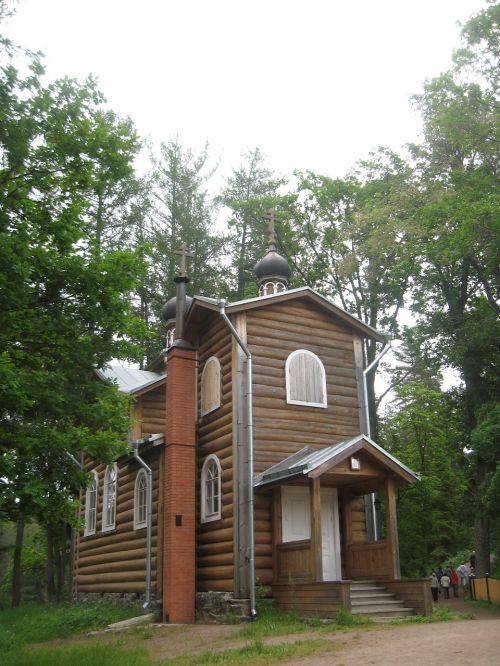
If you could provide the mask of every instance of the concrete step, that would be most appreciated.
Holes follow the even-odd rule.
[[[370,581],[364,580],[351,582],[351,612],[355,615],[364,615],[371,618],[376,621],[388,622],[398,617],[405,617],[413,614],[413,609],[404,607],[404,602],[396,599],[394,594],[390,593],[382,586],[376,584],[376,581]]]

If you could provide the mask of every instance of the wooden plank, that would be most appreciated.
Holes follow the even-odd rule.
[[[400,574],[399,548],[397,524],[396,501],[396,494],[394,480],[389,475],[386,480],[386,511],[387,533],[387,538],[389,545],[391,559],[392,577],[397,580],[401,577]]]
[[[311,552],[312,576],[315,581],[322,581],[323,576],[322,565],[322,544],[321,521],[321,510],[320,483],[320,479],[310,479],[310,495],[311,499],[310,508],[311,542]]]

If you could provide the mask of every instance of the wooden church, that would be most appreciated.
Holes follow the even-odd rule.
[[[101,379],[114,382],[133,399],[130,452],[108,467],[84,461],[92,481],[82,493],[81,515],[84,525],[77,533],[74,546],[73,594],[76,599],[116,596],[161,608],[163,622],[192,622],[201,610],[215,613],[236,608],[254,617],[256,593],[266,592],[283,608],[295,608],[302,613],[330,617],[341,606],[354,610],[364,590],[384,588],[407,608],[426,613],[431,606],[426,581],[400,581],[396,504],[396,488],[417,482],[414,473],[368,437],[363,382],[363,338],[384,342],[382,335],[309,288],[288,289],[289,264],[277,251],[272,221],[267,254],[254,266],[260,296],[232,303],[210,298],[186,296],[188,249],[182,245],[176,296],[165,304],[162,315],[166,325],[167,349],[146,371],[114,366],[99,372]]]

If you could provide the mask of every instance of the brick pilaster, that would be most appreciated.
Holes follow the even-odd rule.
[[[196,404],[196,355],[194,350],[174,346],[169,350],[167,358],[166,407],[166,445],[164,459],[163,576],[163,621],[175,622],[193,622],[195,618],[195,500],[196,495],[195,454],[196,432],[195,426]]]

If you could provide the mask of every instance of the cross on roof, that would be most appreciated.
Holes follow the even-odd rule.
[[[187,268],[186,262],[186,258],[194,256],[192,252],[189,249],[187,243],[182,242],[181,247],[174,253],[180,256],[179,276],[183,277],[187,277],[186,267]]]
[[[267,230],[268,234],[268,240],[269,250],[273,249],[276,250],[276,238],[275,223],[279,221],[276,218],[275,210],[276,209],[272,208],[267,210],[264,216],[264,219],[268,220]]]

